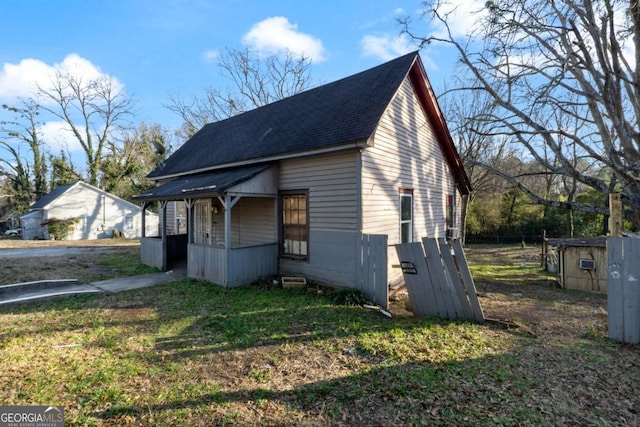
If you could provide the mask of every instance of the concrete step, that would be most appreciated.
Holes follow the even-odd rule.
[[[45,280],[0,286],[0,307],[8,307],[37,301],[57,299],[80,294],[93,294],[103,292],[111,293],[146,287],[186,278],[186,269],[178,269],[178,270],[161,273],[154,273],[99,281],[84,285],[78,285],[77,279]]]
[[[13,296],[32,292],[43,291],[76,285],[78,284],[78,279],[55,279],[53,280],[43,280],[4,285],[0,286],[0,299],[5,299]]]
[[[29,287],[24,288],[22,292],[16,292],[14,290],[11,294],[0,296],[0,307],[11,307],[32,302],[59,299],[75,295],[100,293],[101,291],[95,287],[90,285],[79,285],[62,285],[55,288],[29,289]]]

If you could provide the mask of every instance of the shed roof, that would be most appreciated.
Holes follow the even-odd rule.
[[[153,188],[135,197],[136,199],[149,201],[160,200],[183,199],[187,197],[207,195],[223,195],[225,191],[236,185],[246,181],[257,175],[268,168],[269,164],[260,165],[199,174],[178,178]]]
[[[606,248],[606,237],[587,237],[585,238],[548,238],[547,241],[550,245],[555,246],[559,248],[572,247],[599,247]]]

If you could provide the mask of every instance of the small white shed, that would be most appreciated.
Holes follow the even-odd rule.
[[[142,236],[142,208],[136,205],[100,189],[80,181],[72,184],[57,187],[32,205],[29,211],[20,217],[23,231],[22,235],[24,240],[42,239],[88,240],[113,237],[115,229],[125,238],[138,238]],[[72,221],[73,225],[68,235],[64,236],[53,236],[49,234],[47,224],[55,220]],[[145,212],[145,235],[149,236],[158,235],[158,215],[151,212]]]

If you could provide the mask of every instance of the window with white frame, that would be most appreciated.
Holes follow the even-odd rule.
[[[413,241],[413,189],[401,189],[400,192],[400,243],[407,243]]]
[[[132,215],[126,215],[124,221],[124,229],[127,230],[133,230],[134,226],[134,219]]]

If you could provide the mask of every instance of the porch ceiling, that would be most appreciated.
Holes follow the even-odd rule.
[[[232,187],[249,180],[269,168],[272,165],[264,164],[265,165],[252,166],[232,169],[225,171],[218,171],[211,173],[192,175],[177,178],[173,180],[160,185],[134,197],[135,199],[145,201],[168,200],[180,200],[188,198],[195,198],[205,196],[221,196]]]

